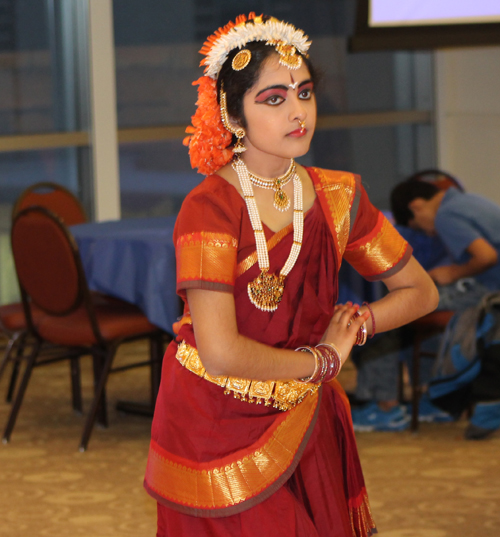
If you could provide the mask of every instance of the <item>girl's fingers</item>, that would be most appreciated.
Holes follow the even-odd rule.
[[[339,318],[338,322],[341,323],[345,324],[346,326],[350,323],[352,318],[358,310],[359,308],[359,304],[355,304],[350,307],[346,308],[341,314]]]

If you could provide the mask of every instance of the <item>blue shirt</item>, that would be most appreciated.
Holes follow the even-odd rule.
[[[446,192],[438,209],[435,220],[435,230],[454,262],[458,264],[466,263],[470,258],[466,250],[473,241],[479,238],[483,238],[495,248],[500,258],[500,206],[478,195],[461,192],[455,188],[449,188]],[[495,266],[482,273],[475,276],[476,280],[492,290],[500,290],[500,261]]]

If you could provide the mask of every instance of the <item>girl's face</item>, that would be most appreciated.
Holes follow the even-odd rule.
[[[316,121],[316,102],[313,84],[307,67],[304,61],[298,70],[291,70],[279,63],[277,54],[272,54],[263,65],[257,82],[245,95],[243,99],[243,109],[247,125],[246,130],[246,136],[243,141],[248,151],[243,155],[247,158],[256,154],[261,158],[266,154],[288,159],[302,156],[308,151],[315,127]]]

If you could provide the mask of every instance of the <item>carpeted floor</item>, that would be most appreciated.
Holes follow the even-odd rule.
[[[120,399],[146,400],[148,395],[148,371],[144,369],[115,374],[110,380],[108,391],[110,422],[109,429],[95,429],[86,453],[77,450],[84,418],[73,414],[70,406],[69,365],[64,363],[35,369],[10,444],[0,446],[0,536],[13,537],[151,537],[155,535],[156,503],[143,492],[142,483],[149,441],[150,418],[120,414],[113,409]],[[381,537],[484,537],[497,534],[500,523],[500,432],[487,441],[467,442],[462,437],[465,421],[449,424],[422,424],[419,434],[403,433],[367,433],[358,435],[358,445],[371,500],[372,509]],[[0,380],[0,427],[5,424],[10,406],[4,402],[7,378]],[[87,409],[91,390],[89,360],[83,360],[84,395]],[[147,350],[143,347],[135,345],[125,348],[118,358],[121,363]],[[355,370],[347,363],[340,379],[348,390],[355,381]]]

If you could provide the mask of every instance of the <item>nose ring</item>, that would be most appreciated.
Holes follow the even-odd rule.
[[[305,121],[298,120],[300,128],[302,129],[300,130],[305,130]]]

